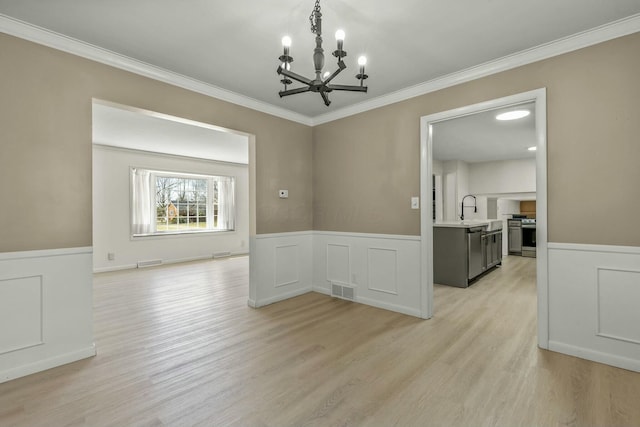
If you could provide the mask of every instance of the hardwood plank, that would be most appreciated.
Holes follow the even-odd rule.
[[[0,426],[187,426],[234,425],[249,426],[418,425],[423,426],[640,425],[640,374],[538,349],[536,345],[535,259],[507,256],[503,266],[466,289],[435,286],[435,318],[426,321],[313,293],[255,310],[248,307],[248,257],[241,257],[95,275],[94,286],[94,325],[98,356],[0,385]]]

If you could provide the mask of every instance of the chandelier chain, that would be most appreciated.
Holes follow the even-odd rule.
[[[320,0],[316,0],[314,8],[311,13],[309,17],[309,19],[311,27],[311,31],[313,34],[317,34],[318,29],[317,27],[317,23],[315,19],[315,17],[316,13],[320,13]]]

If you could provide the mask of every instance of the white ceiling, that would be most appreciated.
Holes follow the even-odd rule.
[[[517,106],[486,111],[433,124],[433,158],[441,161],[454,160],[462,160],[468,163],[528,158],[535,158],[535,152],[529,151],[528,147],[536,146],[535,129],[535,103],[525,103]],[[500,121],[496,119],[496,115],[506,111],[527,110],[532,114],[524,118],[508,121]]]
[[[135,111],[94,103],[93,108],[93,143],[131,149],[229,162],[248,164],[248,137],[213,128],[209,125],[190,122],[164,115],[147,112]]]
[[[293,71],[312,78],[312,52],[315,37],[310,33],[308,19],[314,0],[233,0],[192,0],[187,2],[171,0],[55,0],[0,0],[0,13],[53,31],[272,105],[311,117],[387,94],[458,71],[559,39],[614,21],[640,13],[640,0],[547,0],[525,1],[503,0],[458,0],[454,1],[406,0],[399,2],[376,0],[322,0],[324,45],[328,66],[335,66],[330,52],[335,49],[333,34],[338,27],[346,31],[345,45],[347,69],[334,82],[340,84],[356,84],[356,57],[363,52],[369,59],[367,67],[369,94],[337,92],[331,93],[332,105],[326,108],[317,93],[307,93],[280,99],[277,93],[281,88],[276,70],[281,52],[280,40],[286,33],[292,37]]]

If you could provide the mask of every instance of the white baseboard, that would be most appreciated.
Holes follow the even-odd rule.
[[[254,308],[258,308],[261,307],[292,298],[311,292],[313,290],[310,288],[303,288],[301,289],[297,289],[289,292],[281,293],[277,295],[254,302]]]
[[[90,357],[96,356],[96,350],[95,345],[91,345],[91,346],[45,359],[8,369],[0,372],[0,383],[8,381],[25,376],[70,363]]]
[[[549,350],[565,354],[583,359],[597,362],[637,372],[640,372],[640,360],[619,356],[608,353],[599,352],[594,350],[575,346],[555,341],[549,341]]]
[[[421,313],[419,308],[407,307],[407,306],[389,303],[370,298],[357,297],[355,301],[356,302],[382,309],[399,313],[420,318],[421,317]]]
[[[249,255],[249,251],[243,251],[239,252],[231,252],[229,256],[224,257],[214,258],[213,255],[209,255],[190,257],[172,259],[164,260],[163,258],[161,265],[169,264],[173,264],[196,261],[201,260],[208,260],[212,259],[221,260],[232,257],[241,256],[245,256]],[[138,268],[138,264],[126,264],[110,267],[106,267],[94,268],[93,273],[101,273],[125,270]]]
[[[313,286],[312,289],[312,291],[318,293],[331,296],[331,294],[330,290],[327,288],[325,288],[317,286]]]
[[[124,265],[109,267],[94,268],[92,273],[97,273],[95,274],[102,273],[111,272],[124,270],[135,269],[137,268],[137,264],[126,264]]]
[[[371,306],[412,316],[417,317],[421,317],[421,314],[419,310],[414,309],[399,305],[388,303],[381,302],[377,300],[368,298],[356,297],[354,302],[363,304]],[[314,286],[311,291],[329,296],[331,295],[330,290],[322,287]]]

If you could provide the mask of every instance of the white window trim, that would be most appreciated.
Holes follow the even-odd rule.
[[[213,207],[214,193],[214,189],[213,182],[218,178],[229,178],[233,179],[235,184],[237,180],[235,176],[218,174],[214,175],[199,174],[184,172],[178,172],[145,168],[131,167],[131,169],[147,169],[150,173],[151,187],[155,190],[155,185],[156,177],[172,177],[186,179],[205,179],[208,181],[207,190],[207,200],[212,202],[210,206],[207,202],[207,224],[213,224],[214,216],[214,209],[209,207]],[[221,233],[235,233],[237,229],[222,229],[210,228],[198,230],[157,231],[156,212],[156,191],[153,190],[149,201],[154,220],[152,220],[151,225],[153,232],[150,233],[130,234],[131,240],[172,236],[190,236],[207,235]],[[132,196],[130,196],[130,203],[134,203]],[[235,198],[236,187],[234,184],[234,196]],[[234,211],[234,219],[238,213]]]

